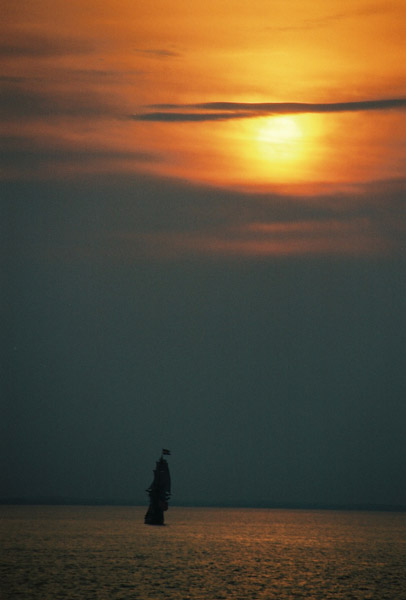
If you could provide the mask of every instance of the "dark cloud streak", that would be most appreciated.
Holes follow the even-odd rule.
[[[95,48],[93,43],[83,39],[52,37],[48,35],[40,34],[36,34],[24,31],[13,31],[11,36],[3,37],[0,43],[0,56],[4,58],[19,58],[23,57],[36,59],[41,58],[70,55],[87,54],[93,52]]]
[[[191,113],[175,112],[169,113],[160,111],[162,112],[157,112],[138,114],[131,115],[131,118],[138,121],[169,122],[193,122],[216,121],[221,121],[234,119],[249,118],[256,115],[249,111],[236,113],[228,112],[206,113]]]
[[[392,98],[386,99],[328,103],[310,103],[290,102],[268,103],[214,102],[190,104],[161,104],[151,105],[147,108],[160,110],[132,115],[131,119],[142,121],[185,122],[213,121],[256,117],[267,115],[316,113],[331,113],[392,110],[402,110],[406,108],[406,98]],[[196,110],[213,111],[222,111],[220,112],[187,112]],[[182,112],[177,111],[182,108]]]
[[[82,165],[86,163],[90,163],[94,164],[100,161],[121,161],[154,162],[161,160],[157,156],[150,153],[137,151],[120,151],[112,149],[108,150],[93,148],[56,147],[49,144],[39,144],[33,139],[22,137],[0,137],[1,148],[0,151],[0,169],[14,168],[25,169],[36,169],[40,167],[60,165],[76,163]]]
[[[356,10],[346,11],[323,16],[316,18],[302,20],[298,25],[272,26],[266,28],[267,31],[286,33],[300,31],[309,31],[328,27],[332,24],[348,19],[356,17],[363,17],[363,18],[377,15],[388,8],[381,6],[371,6],[373,7],[363,8]]]
[[[136,49],[135,52],[147,56],[151,56],[157,58],[177,58],[181,56],[179,53],[167,49],[161,48],[163,49],[155,49],[151,48],[153,49]]]
[[[78,90],[68,93],[58,90],[48,90],[36,85],[34,89],[24,85],[19,85],[16,81],[15,85],[5,84],[0,92],[0,115],[4,118],[10,118],[17,117],[25,120],[35,117],[42,117],[61,116],[86,117],[119,116],[119,112],[111,97],[102,96],[95,91]]]

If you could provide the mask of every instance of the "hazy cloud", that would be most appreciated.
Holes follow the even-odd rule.
[[[57,37],[18,30],[4,32],[0,41],[0,56],[4,58],[10,58],[29,57],[36,58],[68,55],[87,54],[94,50],[94,43],[84,39],[76,39],[72,37]]]
[[[358,186],[353,193],[317,196],[309,199],[271,193],[263,194],[238,192],[188,184],[168,179],[144,176],[108,176],[99,172],[91,185],[59,183],[27,184],[23,187],[4,184],[4,202],[11,214],[15,211],[23,212],[31,203],[33,193],[40,209],[52,207],[57,197],[59,209],[81,215],[82,229],[76,230],[72,246],[63,246],[63,256],[75,259],[132,261],[147,258],[164,261],[185,257],[226,257],[233,259],[256,257],[319,255],[374,256],[401,255],[404,250],[405,225],[404,181],[390,181]],[[19,235],[21,246],[15,247],[15,237],[3,239],[5,256],[12,252],[18,255],[41,256],[57,261],[66,222],[61,218],[59,231],[55,224],[52,236],[44,236],[43,231],[36,231],[29,220]],[[87,152],[60,149],[55,152],[54,164],[72,161],[98,161],[144,157],[99,153],[91,149]],[[35,168],[37,158],[50,158],[51,150],[34,148],[22,158],[15,149],[15,158]],[[93,217],[95,213],[105,215],[98,222],[96,231]],[[84,196],[89,207],[88,213],[82,214]]]
[[[0,116],[8,118],[16,117],[26,119],[32,117],[45,117],[59,115],[84,117],[110,115],[118,113],[112,101],[105,96],[88,90],[73,90],[69,92],[53,90],[38,86],[28,86],[9,83],[8,85],[3,85],[0,91]]]
[[[158,58],[176,58],[182,55],[178,54],[180,53],[174,51],[162,48],[157,48],[159,49],[136,49],[135,52],[148,56],[152,56]]]
[[[21,172],[34,170],[46,166],[51,169],[54,165],[75,164],[82,165],[90,163],[94,164],[101,161],[121,161],[154,162],[158,161],[159,157],[146,152],[128,151],[121,151],[113,149],[100,149],[94,148],[54,147],[50,144],[40,144],[31,138],[0,137],[0,168],[7,173],[7,169],[18,168]]]
[[[155,199],[150,207],[151,214],[148,221],[137,219],[137,231],[130,227],[118,228],[112,231],[104,247],[114,249],[116,255],[150,256],[157,259],[165,260],[185,256],[260,257],[298,255],[389,255],[402,253],[406,231],[404,226],[405,206],[403,199],[405,182],[388,181],[377,184],[360,185],[357,193],[332,196],[320,196],[308,202],[302,198],[301,203],[293,196],[279,196],[275,194],[233,194],[196,187],[185,188],[178,194],[187,200],[179,201],[176,193],[177,185],[167,186],[166,201],[159,209]]]
[[[289,32],[292,31],[309,31],[326,27],[344,20],[360,17],[368,17],[388,11],[388,7],[383,4],[379,5],[371,6],[337,13],[329,14],[315,18],[305,19],[302,20],[296,24],[281,26],[271,26],[266,28],[267,31]]]

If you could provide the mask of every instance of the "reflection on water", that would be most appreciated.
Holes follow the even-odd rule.
[[[347,599],[406,600],[406,568],[404,562],[406,543],[406,515],[398,513],[266,510],[258,509],[214,509],[170,508],[167,527],[148,527],[143,524],[144,507],[0,507],[2,551],[0,578],[1,598],[45,599],[171,599],[175,600],[256,599]]]

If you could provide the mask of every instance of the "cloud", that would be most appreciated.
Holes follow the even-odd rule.
[[[146,56],[150,56],[158,58],[177,58],[181,56],[179,53],[171,50],[159,48],[155,49],[136,49],[135,52]]]
[[[141,175],[134,176],[122,175],[108,176],[104,169],[104,175],[98,172],[96,178],[87,177],[75,182],[36,182],[32,184],[5,184],[4,205],[11,214],[24,212],[31,203],[33,194],[39,211],[56,210],[60,229],[55,225],[51,236],[45,235],[43,230],[35,231],[27,219],[27,230],[21,231],[18,239],[23,240],[21,247],[17,247],[10,237],[4,252],[33,257],[37,256],[53,260],[109,260],[123,262],[143,260],[168,261],[182,259],[262,259],[290,256],[396,257],[403,255],[406,230],[404,226],[404,197],[405,181],[384,181],[361,186],[352,192],[308,198],[274,194],[245,193],[205,187],[167,179]],[[60,246],[65,234],[66,219],[60,216],[67,211],[76,215],[75,220],[84,224],[75,234],[73,243]],[[95,212],[100,216],[95,225],[93,218]]]
[[[142,248],[145,255],[165,260],[187,256],[212,256],[236,258],[261,258],[280,256],[309,256],[313,255],[336,256],[389,256],[401,252],[399,236],[389,236],[382,231],[382,226],[374,216],[364,217],[346,215],[331,219],[316,218],[304,221],[293,221],[255,222],[240,226],[230,226],[222,231],[194,232],[162,232],[146,233],[133,237],[121,238],[121,243],[136,242],[138,251]],[[400,232],[404,238],[405,232],[404,227]],[[396,223],[392,220],[392,227],[396,228]]]
[[[372,100],[349,102],[325,103],[299,103],[295,102],[275,103],[247,103],[225,102],[216,102],[185,105],[191,108],[236,111],[245,110],[272,113],[303,113],[314,112],[318,113],[325,112],[346,112],[374,110],[385,110],[395,108],[406,108],[406,98],[393,98],[389,99]]]
[[[25,83],[29,81],[31,82],[34,81],[38,81],[39,79],[38,77],[26,76],[16,76],[0,75],[0,82],[6,84],[20,84]]]
[[[309,31],[316,29],[324,28],[344,20],[362,17],[368,17],[387,12],[387,7],[382,4],[379,6],[372,6],[330,14],[314,18],[306,19],[301,20],[298,24],[294,25],[276,26],[272,26],[266,27],[266,31],[279,32],[283,33],[284,32]]]
[[[70,55],[77,55],[88,54],[94,51],[94,44],[85,39],[76,39],[70,36],[66,38],[33,33],[27,31],[14,30],[3,32],[0,44],[0,56],[4,58],[13,58],[30,57],[34,58],[51,57]]]
[[[275,194],[258,194],[228,193],[212,190],[209,195],[204,188],[186,188],[178,195],[186,199],[181,203],[171,191],[171,186],[167,186],[165,210],[160,210],[154,205],[150,207],[152,219],[149,223],[137,221],[137,232],[132,227],[113,230],[104,246],[116,256],[149,256],[158,260],[168,260],[186,257],[262,258],[280,256],[390,256],[402,254],[406,230],[403,225],[405,206],[403,199],[405,181],[389,181],[365,185],[360,185],[358,190],[351,193],[300,200],[294,196],[281,197]]]
[[[164,112],[157,112],[134,114],[130,118],[137,121],[170,122],[194,122],[215,121],[219,121],[243,118],[249,118],[257,115],[253,115],[250,111],[234,113],[230,112],[197,113],[169,112]]]
[[[110,160],[130,160],[146,162],[155,162],[160,159],[155,155],[146,152],[132,151],[120,151],[112,149],[107,150],[94,148],[55,147],[50,144],[39,144],[35,139],[12,137],[0,137],[0,168],[6,169],[12,167],[17,167],[21,169],[35,169],[46,164],[50,166],[57,164],[76,163],[83,165],[84,162],[90,162]]]
[[[59,70],[55,69],[52,73],[52,78],[44,75],[0,75],[0,83],[8,88],[9,93],[14,91],[18,95],[25,85],[26,89],[23,95],[35,93],[44,95],[44,87],[57,84],[64,84],[68,81],[73,84],[78,84],[90,86],[111,84],[123,84],[123,80],[127,85],[129,79],[134,79],[145,73],[145,71],[138,69],[119,70],[97,69],[74,69],[64,68]]]
[[[327,103],[273,102],[252,103],[230,102],[213,102],[189,104],[162,104],[150,105],[146,107],[152,111],[131,115],[131,119],[142,121],[175,122],[189,122],[212,121],[247,118],[285,114],[326,113],[356,112],[365,111],[404,110],[406,106],[406,98],[391,98],[387,99],[376,99],[360,101]]]
[[[232,258],[262,258],[294,256],[311,256],[318,255],[331,256],[338,255],[369,256],[386,254],[386,249],[382,244],[380,240],[372,242],[370,236],[358,231],[356,235],[348,235],[338,236],[331,238],[328,230],[311,236],[307,235],[270,237],[247,237],[236,235],[227,237],[221,236],[184,235],[165,234],[143,235],[138,240],[139,248],[143,247],[151,257],[163,260],[174,259],[189,256],[198,256]]]
[[[21,118],[25,120],[33,117],[68,116],[86,117],[119,116],[119,112],[111,98],[93,91],[84,89],[78,90],[73,89],[69,93],[64,90],[49,89],[37,82],[33,88],[28,80],[26,85],[21,82],[5,82],[0,91],[0,115],[4,118]]]

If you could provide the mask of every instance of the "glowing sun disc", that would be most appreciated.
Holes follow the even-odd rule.
[[[298,125],[293,118],[281,116],[283,117],[271,117],[266,119],[264,123],[260,125],[257,135],[257,141],[260,146],[260,151],[263,156],[271,158],[277,156],[285,159],[294,158],[298,150],[298,144],[302,137],[302,132]]]

